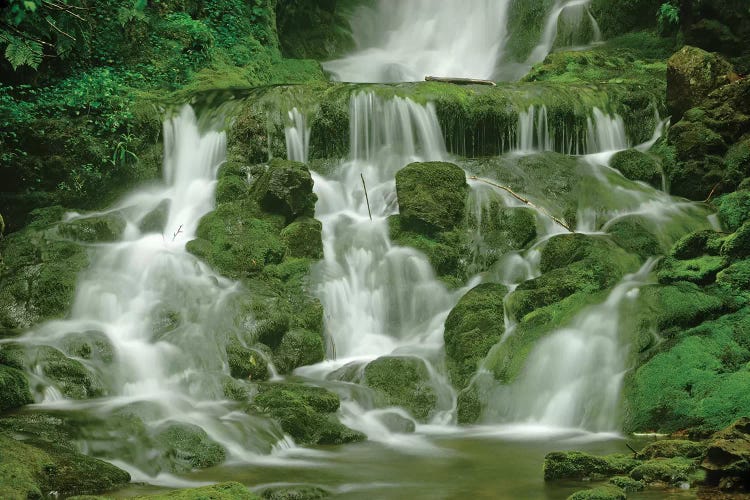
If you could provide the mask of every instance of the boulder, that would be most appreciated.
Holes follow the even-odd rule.
[[[640,460],[648,460],[658,458],[676,458],[681,457],[695,459],[701,458],[706,453],[706,445],[700,442],[685,440],[676,440],[668,439],[654,442],[646,446],[637,453],[636,457]]]
[[[25,374],[19,370],[5,365],[0,365],[0,412],[13,409],[34,402],[29,389],[29,384]]]
[[[226,346],[226,352],[231,376],[235,378],[256,381],[267,381],[270,375],[267,361],[271,355],[270,349],[262,344],[252,347],[244,347],[238,340],[234,339]]]
[[[75,219],[69,222],[61,223],[58,228],[61,235],[68,238],[87,243],[101,243],[118,241],[121,238],[126,226],[126,222],[122,214],[115,212],[105,214],[90,216]]]
[[[313,216],[317,197],[313,192],[313,181],[309,171],[305,165],[301,163],[276,158],[271,161],[266,171],[256,179],[251,188],[252,195],[258,202],[261,208],[267,212],[284,216],[288,222],[300,216]]]
[[[296,368],[302,366],[311,365],[323,361],[325,357],[325,348],[322,336],[318,333],[304,329],[298,328],[285,333],[277,349],[274,350],[273,358],[275,367],[282,373],[290,373]]]
[[[615,485],[611,484],[596,487],[589,489],[576,492],[568,497],[567,500],[625,500],[627,497],[626,492],[621,488]]]
[[[280,487],[266,488],[259,493],[264,500],[314,500],[326,498],[332,495],[327,490],[313,486],[278,486]]]
[[[667,69],[667,104],[674,123],[680,120],[687,110],[696,106],[713,90],[729,82],[728,75],[733,69],[729,63],[718,55],[709,53],[696,47],[686,46],[669,58]]]
[[[321,259],[323,255],[322,228],[322,223],[314,218],[304,217],[296,220],[284,228],[279,235],[287,250],[285,255],[288,257],[297,258]]]
[[[714,202],[718,207],[718,213],[719,219],[723,227],[730,232],[736,232],[745,222],[750,220],[750,191],[744,190],[740,190],[720,197]]]
[[[402,356],[385,356],[368,363],[364,371],[364,384],[380,393],[388,405],[401,407],[409,411],[417,421],[426,422],[432,414],[437,402],[437,394],[430,382],[430,376],[427,366],[424,361],[416,357]]]
[[[155,441],[163,456],[169,459],[174,472],[187,472],[193,469],[207,468],[220,464],[226,459],[226,450],[220,445],[211,440],[205,431],[197,426],[189,424],[173,422],[167,422],[156,432]]]
[[[171,202],[169,199],[164,199],[152,210],[142,217],[138,224],[139,229],[142,234],[151,233],[164,233],[166,224],[167,224]]]
[[[631,180],[644,182],[658,189],[662,189],[662,171],[659,163],[653,156],[634,149],[629,149],[615,154],[610,161],[610,166],[618,170],[627,178]]]
[[[678,486],[684,483],[693,484],[699,480],[700,475],[696,474],[697,470],[697,465],[694,459],[679,457],[673,458],[657,458],[649,460],[640,464],[631,470],[630,475],[631,478],[648,484],[653,483],[662,483],[673,486]]]
[[[396,174],[396,186],[402,225],[407,229],[420,233],[429,234],[452,230],[464,220],[466,197],[468,187],[464,171],[456,165],[442,162],[429,162],[425,163],[411,163]]]
[[[638,466],[639,462],[630,456],[626,455],[617,455],[598,456],[576,451],[569,451],[565,452],[552,452],[545,455],[543,468],[545,481],[566,480],[570,479],[577,480],[592,480],[601,479],[615,475],[629,474],[631,470]]]
[[[746,258],[746,257],[750,256],[750,221],[743,224],[735,233],[727,238],[722,247],[721,254],[732,259]]]
[[[707,484],[719,486],[723,489],[737,489],[750,486],[750,418],[744,417],[736,421],[726,428],[712,435],[708,442],[708,446],[705,458],[700,465],[707,473]]]
[[[136,500],[231,500],[258,500],[261,498],[250,491],[245,485],[235,482],[227,482],[206,486],[187,489],[175,490],[164,493],[152,495],[145,497],[136,497]],[[90,500],[83,498],[79,500]]]

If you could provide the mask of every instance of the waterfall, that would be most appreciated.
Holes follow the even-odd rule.
[[[61,409],[84,408],[104,416],[129,408],[149,408],[142,416],[147,427],[155,432],[168,423],[195,425],[203,429],[213,441],[221,444],[232,458],[247,460],[270,451],[273,443],[284,438],[273,423],[238,412],[225,399],[222,385],[228,376],[225,350],[226,336],[235,329],[230,311],[240,285],[216,274],[186,250],[186,243],[194,238],[200,218],[213,209],[217,169],[225,159],[226,137],[224,132],[213,130],[201,134],[193,109],[186,105],[180,113],[164,122],[164,183],[160,186],[139,189],[109,211],[125,218],[127,225],[122,241],[97,244],[91,248],[91,266],[81,274],[69,319],[47,322],[30,331],[21,341],[31,345],[46,344],[64,349],[67,341],[80,333],[104,335],[112,347],[113,359],[108,363],[95,359],[80,361],[103,382],[105,398],[83,402],[67,400],[56,390],[46,391],[45,405]],[[137,475],[155,476],[161,469],[153,461],[170,459],[156,457],[146,443],[116,443],[133,455],[125,466]],[[155,210],[165,210],[163,232],[139,230],[141,223]],[[111,460],[127,461],[101,442],[89,451]]]
[[[358,49],[354,54],[323,64],[336,80],[355,82],[382,82],[421,81],[428,75],[491,79],[497,62],[501,58],[507,35],[507,17],[511,0],[473,0],[469,2],[461,0],[379,0],[373,8],[360,7],[351,18],[352,33]]]
[[[628,141],[623,118],[617,114],[613,116],[605,113],[598,108],[594,107],[592,111],[592,116],[587,118],[587,154],[610,151],[619,151],[630,147]]]
[[[547,107],[544,105],[538,108],[532,105],[525,111],[519,112],[516,141],[516,149],[521,152],[546,151],[554,151],[554,138],[550,129],[547,114]]]
[[[587,7],[591,0],[557,0],[550,13],[547,18],[540,42],[532,51],[527,59],[526,63],[529,67],[543,60],[550,52],[558,39],[559,33],[559,25],[562,17],[570,25],[569,34],[572,40],[581,32],[585,13],[586,20],[590,20],[592,25],[592,31],[594,34],[594,41],[599,41],[601,36],[598,25],[589,12]],[[571,14],[568,16],[563,16],[567,13]]]
[[[432,383],[440,396],[438,420],[449,419],[454,397],[445,377],[432,367],[434,362],[441,360],[443,325],[445,318],[457,299],[436,277],[426,257],[413,249],[393,245],[389,235],[388,217],[398,211],[395,189],[395,173],[411,162],[445,159],[446,153],[434,108],[417,104],[410,100],[398,98],[383,100],[370,93],[360,93],[352,96],[350,105],[351,155],[329,176],[314,174],[315,191],[319,198],[315,215],[323,224],[324,258],[313,274],[316,290],[326,312],[325,325],[330,347],[329,354],[334,360],[319,368],[299,369],[300,373],[324,377],[349,362],[365,362],[394,353],[420,357],[425,360],[432,376]],[[352,410],[352,402],[342,406],[351,409],[347,425],[365,432],[376,440],[383,430],[374,430],[361,410]],[[366,183],[373,220],[369,218],[362,177]]]
[[[305,115],[295,107],[288,112],[289,123],[285,128],[286,143],[288,159],[305,163],[308,161],[309,151],[310,129],[307,123]]]
[[[651,259],[636,273],[625,277],[610,293],[606,301],[581,312],[569,326],[547,336],[536,344],[516,382],[511,386],[497,388],[492,400],[496,411],[512,421],[562,428],[582,428],[598,432],[618,431],[620,389],[623,377],[627,369],[626,362],[628,350],[627,343],[621,336],[624,307],[638,296],[639,287],[648,283],[648,277],[656,262]]]

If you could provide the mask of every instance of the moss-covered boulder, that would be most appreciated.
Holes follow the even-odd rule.
[[[639,465],[638,461],[627,455],[618,455],[598,456],[576,451],[556,452],[549,453],[545,456],[543,469],[545,481],[553,481],[567,479],[581,480],[586,479],[602,479],[610,476],[627,474]]]
[[[409,411],[419,422],[426,422],[432,414],[437,403],[437,394],[430,381],[430,374],[424,361],[416,357],[400,356],[385,356],[377,359],[367,364],[364,371],[364,384],[377,391],[384,397],[386,404],[401,407]]]
[[[425,163],[411,163],[396,174],[396,186],[402,225],[407,229],[426,234],[452,230],[464,220],[466,197],[468,187],[465,174],[462,169],[453,164],[441,162],[429,162]]]
[[[262,498],[254,494],[245,486],[236,482],[226,482],[209,486],[205,486],[197,488],[183,489],[152,495],[135,497],[136,500],[240,500],[258,500]]]
[[[701,285],[707,285],[714,282],[719,272],[726,268],[730,264],[725,257],[705,255],[700,257],[687,260],[680,260],[672,258],[666,258],[661,261],[658,266],[658,279],[660,283],[667,284],[681,282],[689,282]]]
[[[674,122],[678,121],[686,111],[698,105],[713,90],[727,83],[729,74],[733,71],[732,65],[719,56],[695,47],[685,46],[669,59],[667,67],[667,104]]]
[[[183,472],[195,469],[211,467],[222,463],[226,458],[226,450],[220,445],[211,440],[203,429],[194,425],[182,423],[168,422],[156,433],[155,440],[164,457],[168,458],[175,472]]]
[[[127,224],[122,214],[115,212],[105,214],[90,216],[75,219],[69,222],[64,222],[59,225],[59,232],[64,237],[87,243],[100,243],[117,241],[121,238]]]
[[[463,261],[462,257],[464,253],[464,241],[460,230],[431,235],[427,235],[404,229],[401,215],[393,215],[388,218],[391,240],[398,245],[413,248],[423,253],[427,258],[438,276],[451,278],[462,281],[465,276]]]
[[[626,493],[635,493],[644,489],[646,485],[641,481],[633,479],[628,476],[615,476],[610,478],[609,482],[614,485],[621,489]]]
[[[684,483],[694,484],[701,479],[695,459],[680,457],[674,458],[657,458],[646,461],[640,464],[630,472],[630,477],[636,480],[641,481],[647,484],[654,483],[663,483],[674,486]]]
[[[280,486],[282,487],[266,488],[260,492],[261,498],[268,500],[315,500],[329,497],[332,494],[323,488],[312,486]]]
[[[694,122],[686,119],[677,123],[669,129],[668,136],[670,143],[675,146],[677,154],[677,158],[682,161],[688,161],[698,159],[702,159],[710,155],[717,157],[716,162],[717,170],[723,170],[723,163],[721,160],[721,156],[726,153],[728,148],[722,137],[701,122]],[[675,185],[673,180],[673,191],[677,194],[682,194],[674,189],[680,189],[680,185]],[[683,164],[682,168],[686,168]]]
[[[322,223],[315,219],[304,217],[294,221],[282,230],[280,234],[281,239],[286,247],[286,256],[290,257],[299,258],[321,259],[323,255],[322,230]]]
[[[449,374],[455,387],[461,389],[465,387],[477,369],[480,362],[494,345],[500,341],[505,330],[504,306],[503,301],[509,290],[504,285],[491,283],[479,285],[468,292],[451,311],[446,320],[444,334],[446,355]]]
[[[23,365],[26,370],[39,373],[55,386],[67,397],[74,399],[88,399],[106,395],[106,388],[98,373],[91,370],[80,361],[68,357],[60,351],[50,346],[33,346],[25,349],[23,353]]]
[[[706,454],[701,466],[707,473],[707,483],[714,486],[719,486],[723,489],[739,489],[750,486],[750,418],[743,417],[715,434],[709,439]]]
[[[24,498],[42,498],[50,492],[55,491],[60,495],[65,497],[106,492],[122,487],[130,481],[130,474],[108,463],[50,443],[37,443],[33,446],[0,434],[0,497],[9,499]]]
[[[88,360],[100,361],[106,363],[111,363],[115,356],[114,347],[107,335],[99,331],[92,330],[84,332],[67,334],[63,342],[63,349],[67,355]]]
[[[671,252],[671,256],[678,259],[687,260],[706,255],[716,256],[720,255],[721,250],[724,240],[724,235],[712,230],[703,230],[688,234],[676,242],[672,248]]]
[[[648,220],[644,217],[639,215],[627,215],[617,219],[612,223],[606,226],[607,232],[615,243],[622,248],[643,258],[651,257],[663,254],[665,250],[659,237],[651,227]]]
[[[725,229],[731,232],[737,231],[746,221],[750,220],[750,191],[745,190],[741,190],[723,196],[716,200],[715,204],[718,206],[718,214],[720,222]]]
[[[621,488],[615,485],[610,484],[579,491],[569,496],[567,500],[625,500],[627,497],[626,492]]]
[[[747,259],[736,262],[718,274],[716,279],[717,283],[727,286],[735,290],[750,291],[750,260]]]
[[[287,332],[283,337],[278,347],[274,351],[273,357],[274,363],[278,370],[282,373],[289,373],[298,367],[315,364],[324,360],[325,356],[325,347],[321,334],[304,329],[298,328]]]
[[[698,459],[704,456],[706,451],[706,445],[696,441],[667,439],[654,442],[646,446],[637,453],[636,457],[640,460],[648,460],[658,458],[676,458],[681,457],[694,459]]]
[[[660,164],[653,156],[634,149],[631,149],[619,152],[613,156],[610,162],[610,166],[618,170],[627,178],[631,180],[643,182],[649,184],[658,189],[662,188],[662,174]]]
[[[301,216],[313,216],[317,197],[312,191],[313,181],[309,171],[303,163],[283,160],[277,158],[270,162],[266,171],[257,178],[251,188],[253,197],[257,200],[261,208],[270,213],[283,215],[289,221]]]
[[[256,381],[265,381],[270,377],[268,361],[271,355],[270,349],[262,344],[251,347],[244,346],[236,339],[228,343],[226,347],[227,360],[231,376],[240,379],[244,379]]]
[[[727,238],[724,243],[721,250],[721,254],[733,259],[745,258],[750,256],[750,221],[743,224],[735,233]]]
[[[29,388],[28,381],[25,374],[19,370],[5,365],[0,365],[0,412],[16,408],[33,402]]]
[[[153,209],[145,215],[143,217],[138,223],[138,227],[141,233],[164,233],[166,224],[167,224],[171,202],[169,199],[164,199]]]
[[[340,402],[337,395],[322,388],[298,384],[264,384],[259,387],[259,392],[253,400],[252,408],[277,420],[284,431],[294,438],[298,444],[340,444],[361,441],[366,438],[363,434],[352,430],[340,423],[333,414],[338,410]]]

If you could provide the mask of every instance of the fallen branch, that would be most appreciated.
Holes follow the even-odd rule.
[[[705,203],[709,203],[711,200],[716,191],[720,185],[722,183],[717,183],[713,188],[706,199],[702,202]]]
[[[518,200],[540,212],[548,217],[571,233],[575,232],[567,223],[549,213],[547,210],[542,207],[536,205],[532,202],[516,193],[508,187],[497,184],[485,179],[482,179],[475,176],[470,176],[469,179],[485,183],[499,189],[505,191]]]
[[[455,84],[460,85],[475,84],[492,86],[496,86],[495,82],[488,80],[477,79],[461,78],[438,77],[430,76],[426,76],[424,81],[434,81]]]
[[[634,457],[638,455],[638,453],[630,444],[626,442],[625,444],[629,450],[630,449],[633,452],[634,456]]]
[[[372,216],[369,201],[369,197],[368,195],[364,177],[362,173],[361,174],[361,178],[363,186],[367,204],[368,212],[370,220],[371,222],[372,220]]]
[[[184,232],[182,231],[183,225],[181,224],[178,229],[173,235],[173,240],[171,241],[175,241],[176,237],[180,234]]]

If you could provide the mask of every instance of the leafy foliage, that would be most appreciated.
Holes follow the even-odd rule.
[[[658,28],[661,33],[666,33],[679,26],[680,20],[680,15],[679,8],[671,2],[666,2],[661,5],[657,14]]]

